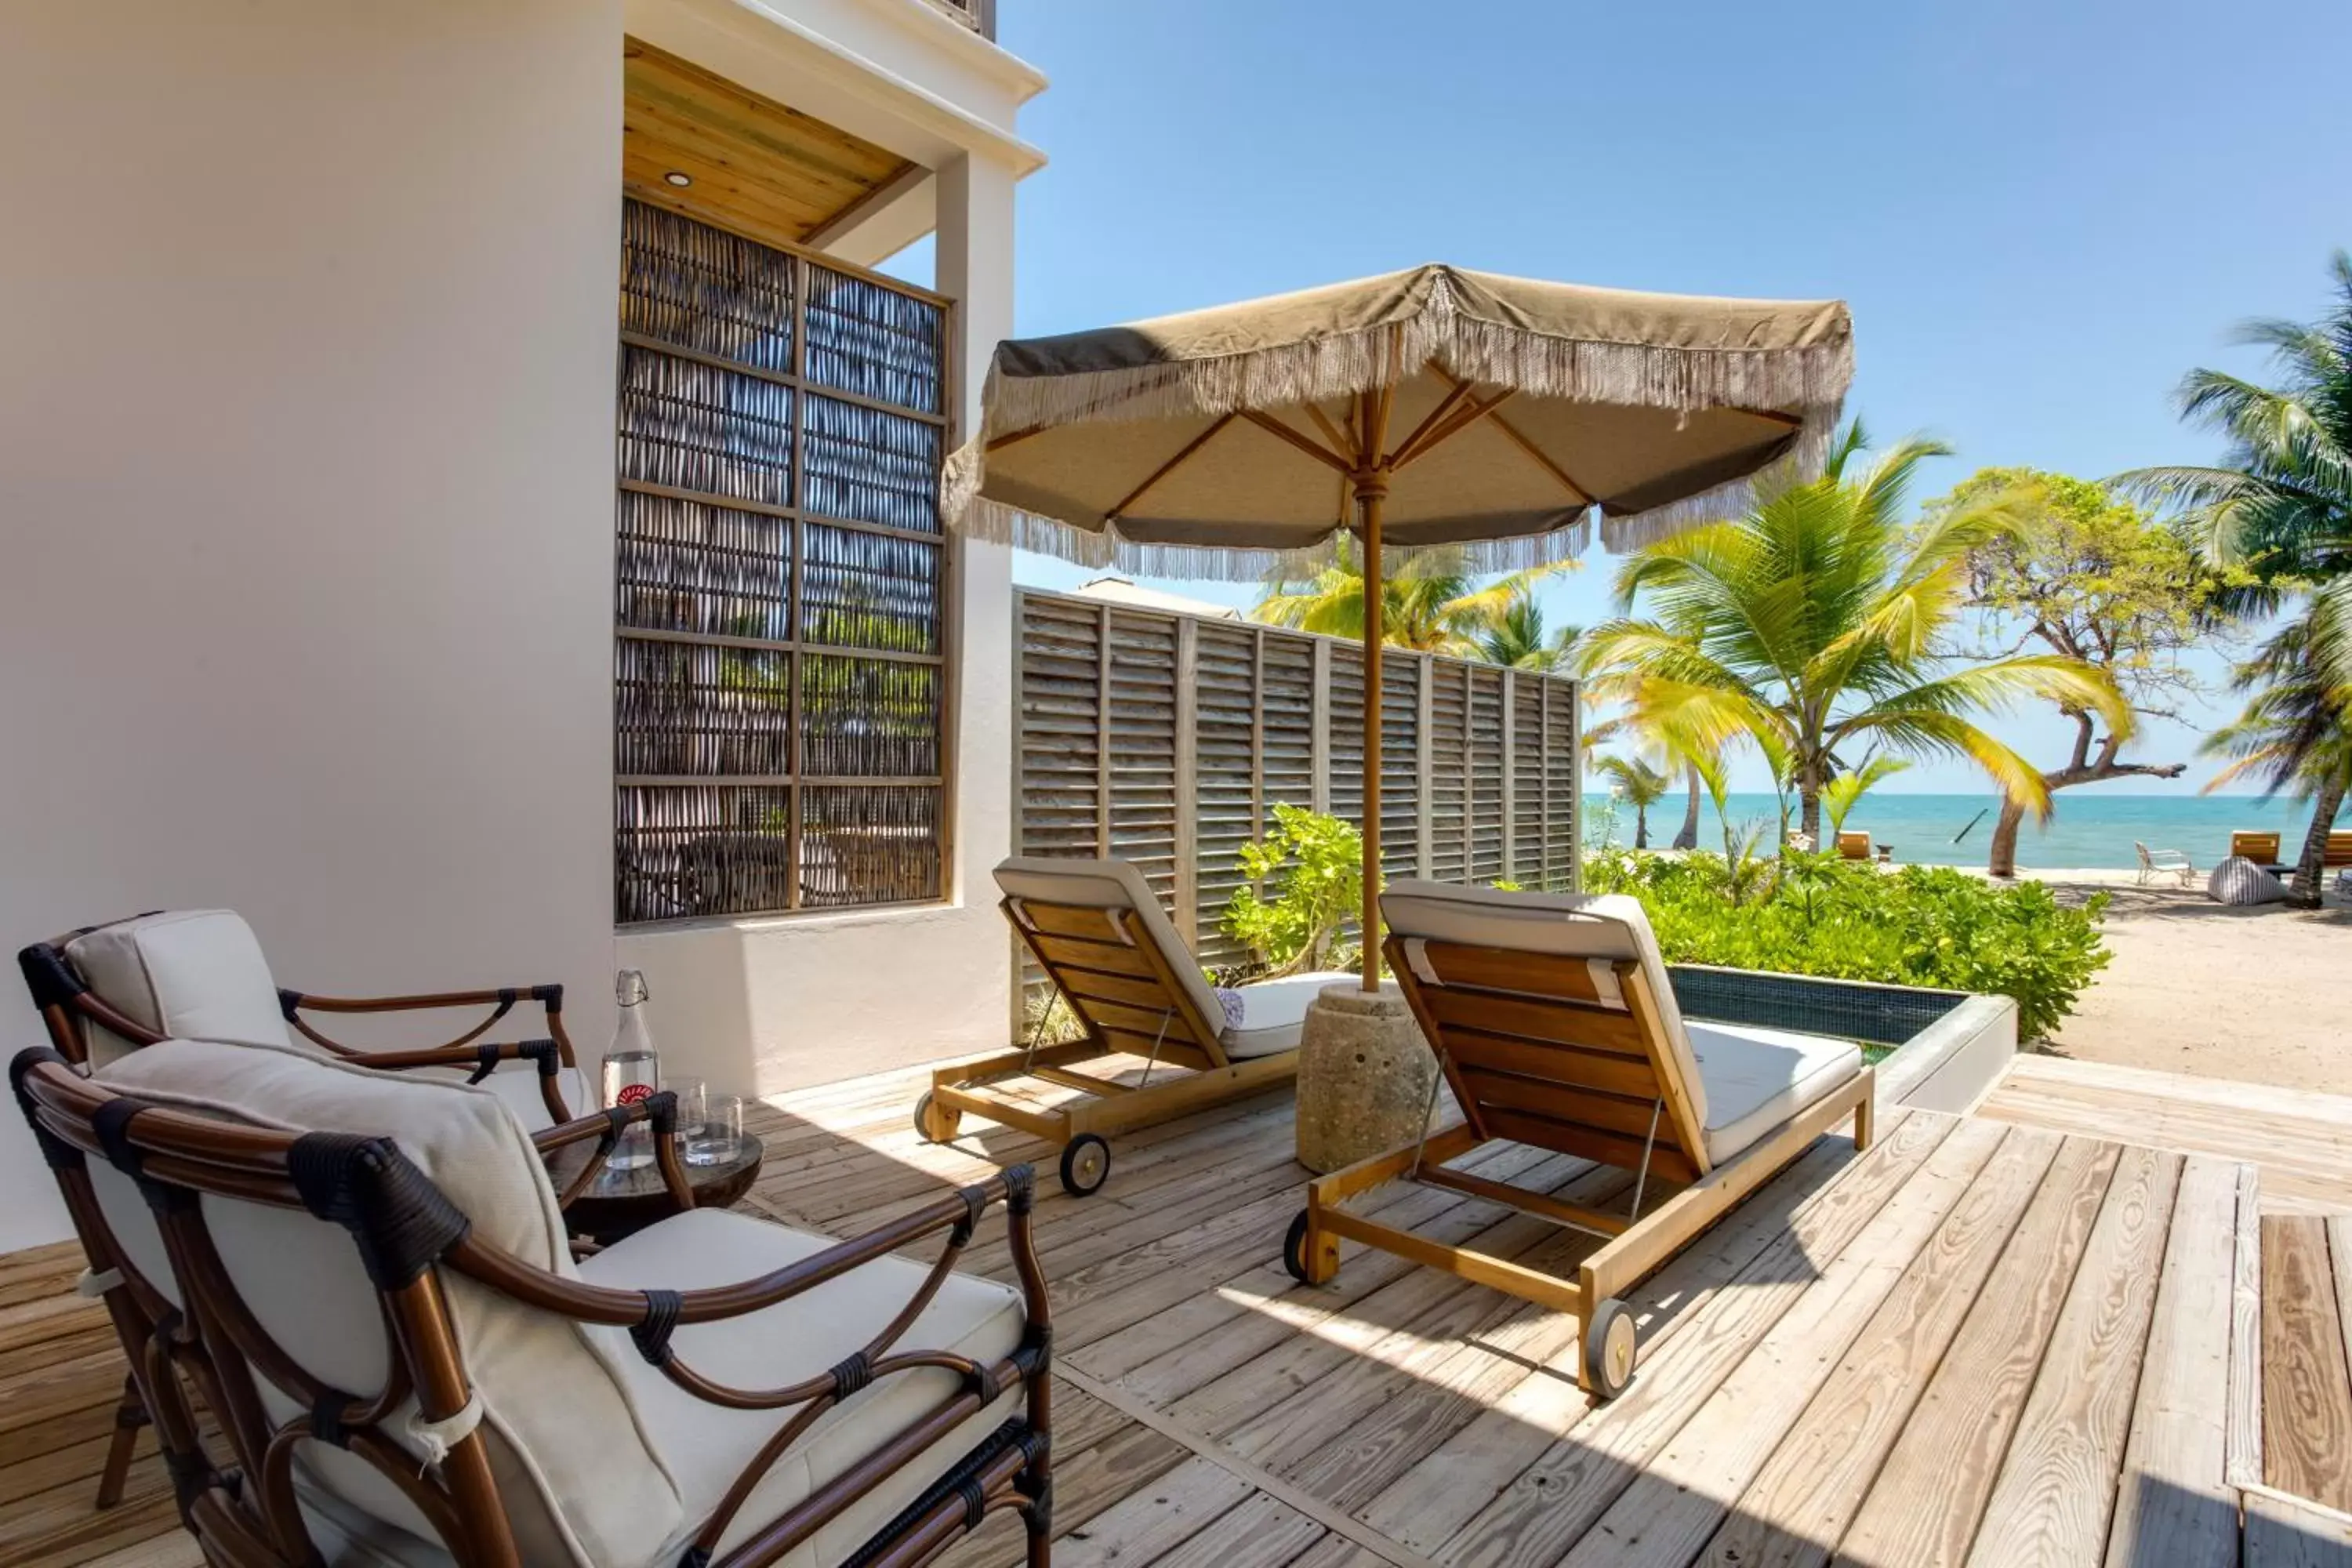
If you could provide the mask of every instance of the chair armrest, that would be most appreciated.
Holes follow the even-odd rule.
[[[868,1461],[836,1477],[761,1529],[740,1549],[747,1561],[772,1562],[813,1536],[872,1489],[877,1477],[919,1455],[1017,1384],[1024,1390],[1027,1411],[998,1434],[1019,1451],[1019,1461],[990,1485],[1011,1485],[1043,1508],[1048,1486],[1050,1320],[1045,1279],[1037,1259],[1031,1220],[1034,1175],[1024,1164],[950,1194],[876,1229],[771,1272],[735,1283],[694,1290],[618,1289],[559,1276],[516,1258],[468,1233],[443,1254],[442,1264],[529,1307],[579,1321],[627,1328],[641,1357],[679,1388],[703,1402],[738,1410],[796,1410],[738,1476],[695,1545],[712,1551],[760,1480],[824,1412],[883,1377],[927,1366],[960,1374],[956,1391],[896,1432]],[[677,1326],[718,1321],[765,1310],[940,1232],[947,1233],[941,1252],[912,1295],[860,1350],[825,1372],[782,1388],[740,1390],[706,1378],[680,1361],[670,1341]],[[1026,1323],[1016,1348],[990,1363],[951,1351],[897,1350],[897,1342],[928,1308],[992,1204],[1003,1201]],[[550,1130],[567,1138],[595,1135],[589,1131]],[[960,1514],[966,1503],[950,1496],[944,1505]]]
[[[278,993],[281,1015],[297,1032],[314,1044],[343,1058],[370,1058],[383,1055],[331,1038],[301,1016],[304,1012],[362,1015],[482,1006],[493,1009],[479,1023],[436,1048],[447,1049],[472,1045],[510,1013],[520,1000],[530,999],[542,1007],[547,1034],[556,1044],[562,1067],[576,1066],[576,1057],[562,1020],[563,985],[551,983],[525,986],[378,997],[335,997],[281,988]],[[568,1111],[558,1109],[557,1120],[567,1119]]]
[[[530,1135],[541,1160],[592,1138],[598,1142],[583,1167],[558,1196],[559,1206],[567,1210],[604,1169],[624,1130],[639,1121],[650,1123],[656,1163],[675,1212],[681,1213],[697,1206],[691,1185],[679,1161],[676,1142],[677,1112],[675,1090],[662,1090],[633,1104],[607,1109],[564,1121]]]
[[[374,1051],[331,1047],[338,1060],[373,1070],[393,1071],[445,1068],[471,1068],[467,1084],[478,1084],[505,1064],[519,1062],[533,1063],[539,1075],[541,1100],[552,1122],[560,1125],[572,1121],[575,1114],[564,1097],[560,1077],[567,1066],[560,1042],[552,1038],[508,1042],[482,1042],[401,1050]]]

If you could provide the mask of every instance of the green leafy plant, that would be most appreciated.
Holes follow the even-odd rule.
[[[1286,804],[1274,805],[1275,827],[1263,840],[1242,847],[1239,866],[1252,884],[1267,883],[1264,895],[1255,885],[1236,889],[1221,921],[1227,934],[1244,943],[1274,976],[1339,966],[1346,959],[1338,943],[1342,922],[1360,913],[1363,892],[1362,871],[1363,841],[1360,828],[1338,818]]]
[[[1825,855],[1789,856],[1771,888],[1738,905],[1731,899],[1732,872],[1720,857],[1702,851],[1678,858],[1618,853],[1596,858],[1587,864],[1585,884],[1589,891],[1630,893],[1641,900],[1668,963],[1685,963],[2009,995],[2019,1004],[2021,1037],[2039,1038],[2056,1029],[2109,955],[2098,930],[2109,896],[2099,892],[2080,907],[2061,904],[2045,883],[1999,885],[1955,868],[1912,866],[1892,873]]]
[[[1822,789],[1822,801],[1832,837],[1843,829],[1844,823],[1864,795],[1881,781],[1913,765],[1908,759],[1885,755],[1868,756],[1856,769],[1838,774]]]

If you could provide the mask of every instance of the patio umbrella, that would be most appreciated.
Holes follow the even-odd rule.
[[[1819,464],[1852,374],[1851,321],[1844,304],[1677,297],[1536,281],[1434,266],[1097,331],[1000,343],[986,378],[982,430],[949,460],[943,492],[949,525],[968,535],[1151,574],[1246,580],[1308,568],[1344,533],[1359,540],[1365,573],[1364,988],[1376,988],[1381,574],[1385,548],[1462,547],[1472,569],[1507,570],[1574,556],[1587,544],[1594,518],[1612,549],[1625,550],[1744,509],[1759,473],[1787,459],[1801,469]]]

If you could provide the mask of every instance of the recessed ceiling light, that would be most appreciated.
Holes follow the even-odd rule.
[[[686,187],[692,184],[692,179],[688,174],[678,171],[669,171],[664,176],[665,181],[672,186]]]

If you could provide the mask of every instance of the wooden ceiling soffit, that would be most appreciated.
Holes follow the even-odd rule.
[[[634,37],[625,39],[624,189],[630,195],[756,239],[796,244],[900,178],[915,166],[909,160],[827,122],[786,106]],[[683,174],[691,183],[681,187],[667,178]]]

